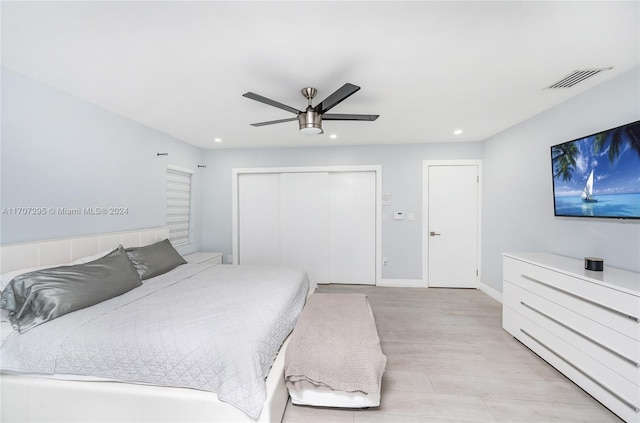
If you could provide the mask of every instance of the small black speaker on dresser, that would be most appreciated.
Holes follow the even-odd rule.
[[[604,261],[602,258],[590,257],[585,257],[584,260],[584,267],[586,270],[597,271],[603,271],[604,265]]]

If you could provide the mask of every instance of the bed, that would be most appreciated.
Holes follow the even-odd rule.
[[[187,263],[165,273],[142,280],[142,285],[91,306],[68,313],[19,333],[12,330],[3,342],[0,382],[3,421],[121,421],[125,422],[162,421],[243,421],[280,422],[288,397],[283,378],[285,342],[304,304],[308,289],[308,279],[303,271],[276,267],[226,266]],[[2,273],[21,268],[52,266],[98,256],[116,246],[139,247],[157,243],[167,236],[166,229],[154,229],[0,247]],[[1,332],[6,336],[6,324]]]

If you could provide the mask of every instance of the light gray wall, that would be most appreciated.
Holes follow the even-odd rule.
[[[482,147],[480,143],[437,143],[435,144],[355,147],[339,147],[276,149],[225,149],[204,151],[204,157],[207,167],[204,172],[205,180],[203,195],[203,248],[207,250],[223,252],[225,257],[232,252],[232,242],[231,177],[233,168],[314,166],[357,165],[382,165],[382,192],[392,193],[392,206],[384,206],[383,211],[391,215],[393,211],[416,212],[416,221],[405,221],[382,220],[382,256],[389,257],[388,265],[383,268],[382,278],[399,279],[422,279],[422,160],[477,159],[481,157]]]
[[[482,279],[484,283],[502,292],[502,252],[547,251],[578,258],[593,256],[605,258],[605,264],[639,272],[640,268],[640,221],[603,219],[554,217],[550,152],[551,146],[640,119],[640,70],[636,68],[583,94],[492,137],[484,142],[483,165]]]
[[[0,240],[2,244],[162,226],[166,225],[166,193],[165,170],[168,163],[195,169],[202,157],[202,150],[45,85],[25,76],[2,68],[2,123],[0,207],[8,209],[18,207],[43,207],[48,210],[46,215],[12,215],[6,210],[0,217]],[[201,247],[201,199],[202,179],[196,170],[193,180],[193,245],[182,250],[183,254]],[[128,214],[119,216],[61,215],[51,213],[49,209],[93,207],[127,207]],[[157,152],[168,152],[169,156],[157,156]]]

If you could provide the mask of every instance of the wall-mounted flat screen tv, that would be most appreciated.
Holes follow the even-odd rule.
[[[556,216],[593,217],[610,218],[640,219],[640,120],[628,124],[557,145],[551,147],[553,178],[554,211]]]

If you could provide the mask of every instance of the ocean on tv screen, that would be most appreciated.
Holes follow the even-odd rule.
[[[556,197],[555,202],[556,214],[562,216],[609,217],[631,218],[640,217],[640,193],[632,194],[618,194],[596,195],[596,202],[584,202],[580,195],[569,197]]]

